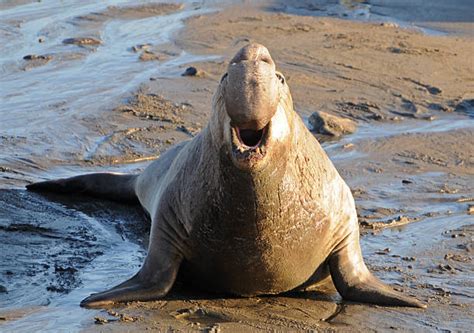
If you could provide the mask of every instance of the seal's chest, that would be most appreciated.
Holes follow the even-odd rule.
[[[230,292],[241,295],[249,295],[278,293],[295,288],[305,282],[314,272],[324,260],[324,254],[315,250],[313,239],[320,239],[324,228],[318,222],[313,211],[289,205],[288,206],[272,207],[277,209],[249,211],[244,215],[237,206],[233,214],[221,214],[219,220],[208,221],[201,223],[195,235],[193,245],[193,256],[189,259],[192,266],[196,268],[193,273],[198,280],[209,281],[221,291]]]
[[[268,293],[276,293],[292,289],[305,282],[325,259],[325,254],[315,250],[314,240],[323,239],[326,227],[325,218],[321,213],[317,202],[301,188],[299,179],[291,169],[287,169],[285,174],[274,178],[270,176],[258,179],[239,178],[236,182],[228,183],[222,182],[219,191],[208,191],[212,194],[195,209],[189,257],[186,258],[192,268],[193,276],[202,281],[210,281],[222,291],[245,295]]]

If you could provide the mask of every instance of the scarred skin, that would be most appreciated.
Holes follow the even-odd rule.
[[[342,297],[348,300],[386,305],[425,307],[421,302],[395,291],[378,280],[369,272],[363,261],[359,244],[359,228],[352,194],[317,141],[293,109],[292,98],[283,76],[275,70],[275,65],[267,49],[259,44],[250,44],[239,51],[231,61],[213,99],[213,112],[207,127],[192,140],[175,146],[154,162],[141,175],[95,174],[33,184],[27,187],[31,190],[65,192],[86,192],[97,196],[123,200],[136,198],[151,216],[152,222],[148,254],[140,271],[133,278],[107,291],[92,295],[81,302],[82,306],[101,306],[116,302],[153,300],[165,296],[173,284],[179,269],[196,284],[207,290],[245,296],[279,293],[306,288],[321,281],[329,274]]]

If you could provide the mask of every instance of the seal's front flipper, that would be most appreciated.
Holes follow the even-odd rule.
[[[80,306],[90,308],[101,307],[116,303],[132,301],[146,301],[158,299],[166,295],[169,289],[168,284],[162,285],[164,284],[150,285],[140,280],[138,272],[136,275],[127,281],[107,291],[93,294],[81,301]]]
[[[135,181],[137,176],[133,175],[112,173],[94,173],[74,177],[34,183],[26,186],[26,189],[37,192],[49,192],[67,194],[87,194],[102,198],[118,201],[137,201],[135,190]]]
[[[391,306],[404,306],[426,308],[426,305],[411,297],[402,294],[396,291],[373,276],[367,268],[363,260],[359,244],[358,232],[357,235],[352,237],[347,237],[333,253],[329,260],[330,271],[335,287],[344,299],[357,302],[370,303]]]
[[[133,301],[148,301],[160,299],[166,295],[173,285],[177,275],[182,258],[178,255],[170,256],[169,253],[159,252],[154,254],[148,255],[143,266],[139,272],[130,279],[120,284],[109,290],[91,295],[85,299],[80,303],[81,307],[93,308],[100,307],[117,303]]]

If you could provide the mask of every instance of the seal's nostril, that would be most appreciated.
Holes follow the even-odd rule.
[[[277,78],[279,79],[282,84],[286,83],[285,82],[285,78],[280,73],[276,73]]]
[[[225,73],[222,77],[220,81],[222,83],[223,82],[226,77],[227,79],[228,73]]]
[[[273,63],[272,59],[268,56],[267,55],[263,55],[259,58],[256,59],[271,65]]]

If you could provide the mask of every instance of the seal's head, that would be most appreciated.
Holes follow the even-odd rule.
[[[258,171],[266,166],[272,155],[283,155],[289,144],[292,125],[290,112],[293,112],[291,97],[283,75],[275,70],[275,65],[268,51],[264,46],[257,44],[249,44],[241,49],[230,62],[227,72],[222,78],[214,99],[214,110],[221,142],[225,147],[234,165],[244,171]]]

